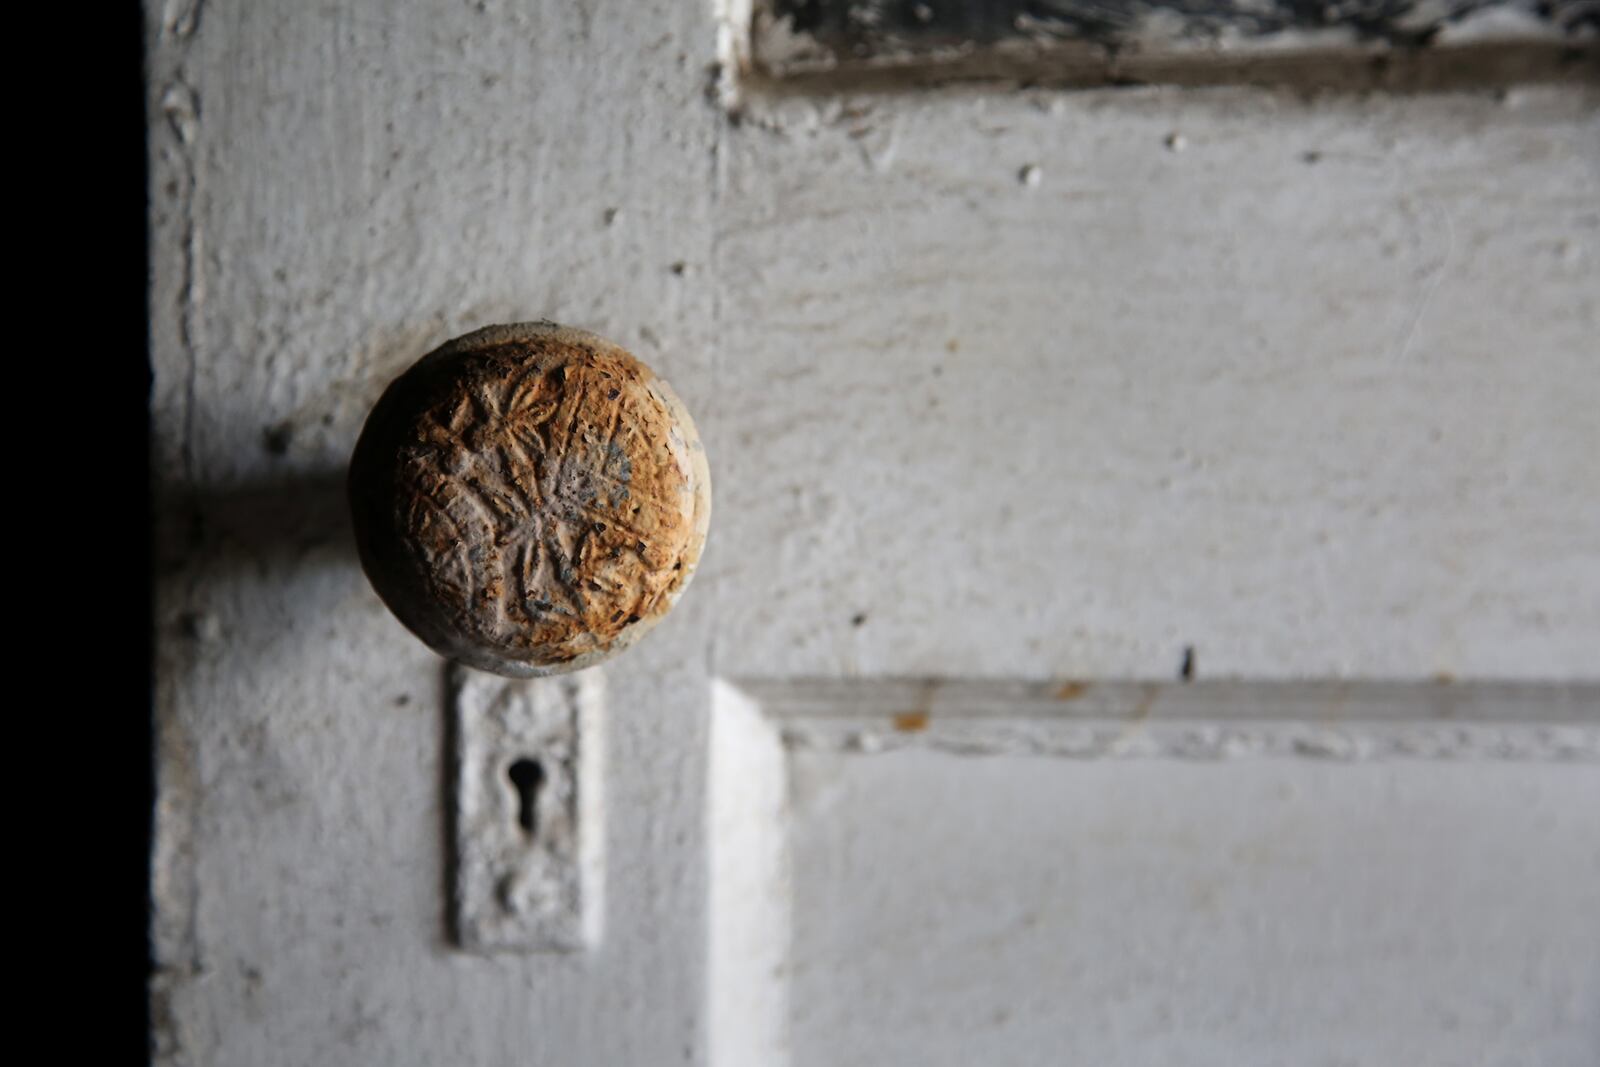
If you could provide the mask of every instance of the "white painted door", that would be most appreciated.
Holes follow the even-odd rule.
[[[246,1064],[1592,1064],[1600,1051],[1600,376],[1600,93],[1572,83],[1402,95],[1248,88],[1036,89],[765,81],[711,69],[747,53],[747,10],[719,14],[700,2],[153,3],[149,4],[156,455],[163,504],[154,999],[159,1063]],[[342,470],[367,409],[389,379],[436,344],[480,325],[540,317],[585,327],[627,346],[670,380],[696,418],[711,462],[716,507],[702,570],[671,618],[604,671],[580,782],[597,848],[584,937],[565,951],[467,951],[451,933],[452,738],[445,666],[389,616],[359,570],[344,514]]]

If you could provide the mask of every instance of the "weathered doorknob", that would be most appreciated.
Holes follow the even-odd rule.
[[[701,554],[710,516],[709,471],[693,422],[672,389],[624,349],[587,332],[541,322],[487,327],[447,343],[421,359],[387,387],[367,419],[351,460],[348,490],[361,562],[375,589],[399,620],[439,653],[475,667],[519,678],[589,667],[627,647],[664,616],[687,585]]]

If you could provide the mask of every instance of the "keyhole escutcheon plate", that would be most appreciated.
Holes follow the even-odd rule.
[[[604,681],[597,670],[546,678],[510,679],[454,664],[449,669],[453,751],[454,938],[462,948],[477,952],[575,951],[594,944],[599,938],[601,813],[600,726]]]

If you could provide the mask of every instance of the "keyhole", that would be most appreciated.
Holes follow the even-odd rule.
[[[524,757],[517,760],[509,766],[508,776],[518,794],[518,807],[517,820],[525,835],[532,837],[536,828],[536,808],[537,796],[545,776],[542,767],[537,761]]]

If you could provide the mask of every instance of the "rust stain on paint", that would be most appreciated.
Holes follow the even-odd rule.
[[[1055,692],[1055,699],[1062,701],[1070,701],[1081,697],[1089,689],[1089,683],[1082,681],[1072,680],[1062,684]]]
[[[898,713],[892,716],[892,723],[895,730],[903,732],[919,732],[925,730],[929,724],[930,716],[927,711],[910,711]]]

